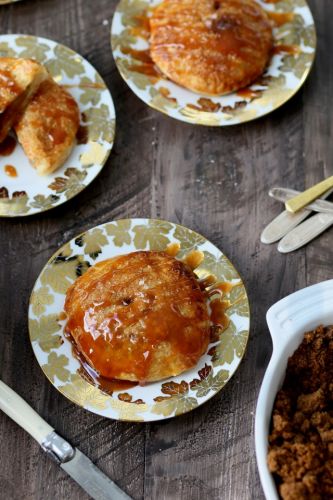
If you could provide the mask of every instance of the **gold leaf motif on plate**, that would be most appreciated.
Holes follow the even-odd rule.
[[[199,405],[195,397],[188,396],[189,386],[187,382],[183,381],[179,384],[173,381],[172,381],[162,384],[161,392],[169,396],[158,396],[154,398],[155,403],[151,409],[152,413],[165,416],[165,417],[170,416],[173,414],[177,415],[188,412]]]
[[[76,168],[67,168],[64,173],[65,177],[55,177],[54,181],[48,186],[50,189],[54,190],[58,193],[65,193],[66,198],[69,199],[82,190],[86,186],[81,182],[86,178],[87,174],[86,170],[80,170]]]
[[[100,107],[96,108],[90,108],[85,111],[85,121],[88,125],[89,140],[93,141],[97,141],[101,139],[108,142],[112,142],[114,137],[115,129],[115,120],[110,118],[109,108],[104,103]]]
[[[227,381],[229,377],[229,370],[221,370],[215,375],[213,375],[212,368],[205,365],[204,369],[203,369],[198,372],[200,379],[194,379],[190,384],[191,389],[196,392],[196,397],[204,397],[208,395],[210,391],[216,392],[220,390],[224,386]]]
[[[34,290],[31,296],[32,311],[36,316],[40,316],[45,312],[46,308],[46,306],[53,304],[54,300],[54,296],[53,295],[49,293],[49,290],[47,286],[42,286],[42,287],[36,290]]]
[[[57,314],[51,314],[46,316],[42,316],[38,319],[29,319],[29,328],[31,341],[35,341],[38,342],[40,348],[45,352],[50,352],[51,349],[55,349],[59,347],[62,343],[62,339],[60,335],[60,326],[58,322],[58,318]]]
[[[63,382],[69,381],[71,374],[67,367],[69,363],[69,359],[64,355],[59,355],[55,352],[51,352],[48,357],[48,361],[46,365],[42,365],[42,369],[51,382],[54,383],[56,378]]]
[[[77,246],[83,247],[85,254],[89,254],[93,259],[96,259],[98,255],[102,252],[102,246],[108,245],[108,240],[101,229],[97,228],[91,230],[76,238],[75,242]]]
[[[91,79],[85,76],[81,78],[79,87],[83,89],[83,91],[80,96],[80,102],[86,105],[90,103],[95,106],[99,104],[101,97],[101,92],[106,88],[104,83],[101,77],[96,73],[94,80]]]
[[[43,285],[49,285],[56,293],[65,294],[67,290],[76,278],[84,273],[89,267],[88,263],[84,261],[82,256],[77,256],[66,259],[60,258],[58,256],[45,268],[41,277],[41,281]]]
[[[124,245],[129,245],[131,242],[131,237],[129,233],[131,226],[131,220],[120,220],[113,223],[106,224],[105,228],[108,235],[113,237],[113,245],[120,247]]]
[[[27,36],[16,37],[15,42],[18,47],[22,47],[25,49],[22,51],[20,51],[19,56],[23,58],[31,58],[36,59],[39,63],[44,63],[47,58],[47,52],[50,50],[49,46],[43,43],[37,42],[36,38]]]
[[[104,410],[109,406],[110,396],[106,395],[100,391],[95,387],[85,380],[80,376],[80,375],[76,374],[71,376],[68,384],[59,387],[60,392],[70,399],[72,401],[83,407],[91,407],[100,410]]]
[[[147,225],[140,225],[134,226],[132,230],[135,234],[134,239],[134,244],[136,249],[164,250],[170,242],[169,238],[166,236],[169,232],[172,227],[172,225],[168,223],[164,224],[160,224],[156,221],[151,220]]]
[[[55,58],[49,60],[46,64],[47,69],[49,70],[52,76],[56,77],[64,72],[69,78],[73,78],[84,73],[84,66],[81,57],[76,54],[75,52],[68,48],[61,45],[57,45],[54,49],[54,54]]]
[[[214,366],[219,366],[225,363],[231,364],[234,360],[235,356],[240,358],[245,351],[248,338],[248,331],[243,331],[237,332],[236,328],[233,322],[231,321],[227,329],[222,332],[220,336],[220,341],[215,348],[214,354],[212,360]]]
[[[17,54],[14,49],[10,48],[9,43],[5,42],[1,42],[0,45],[0,57],[16,57],[17,55]]]
[[[52,194],[47,196],[43,195],[38,195],[34,196],[33,201],[29,204],[33,207],[42,209],[44,211],[49,209],[59,200],[59,196]]]

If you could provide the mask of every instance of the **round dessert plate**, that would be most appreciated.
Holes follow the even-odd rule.
[[[249,303],[244,285],[237,271],[220,250],[202,236],[182,226],[164,221],[148,219],[125,219],[104,224],[91,229],[68,242],[57,251],[43,269],[34,286],[29,305],[29,326],[30,338],[35,355],[44,373],[55,387],[66,397],[87,410],[112,419],[145,422],[170,418],[190,411],[203,404],[224,387],[236,370],[245,351],[249,333]],[[202,250],[205,259],[195,271],[200,278],[213,274],[217,279],[217,283],[227,283],[226,290],[222,298],[225,305],[228,321],[215,342],[210,344],[207,350],[194,368],[172,378],[108,394],[82,376],[82,366],[72,351],[72,344],[64,335],[65,320],[64,305],[66,292],[70,285],[92,265],[103,260],[138,250],[165,250],[170,243],[178,243],[182,246],[177,258],[182,258],[192,250]]]
[[[190,123],[214,126],[223,126],[243,123],[260,117],[276,109],[292,97],[304,82],[310,71],[315,56],[316,38],[313,17],[305,0],[286,0],[280,1],[258,0],[259,4],[267,11],[274,27],[273,32],[275,44],[272,57],[266,70],[260,79],[249,87],[223,96],[213,97],[197,94],[174,83],[159,73],[149,56],[149,17],[154,7],[160,4],[162,0],[121,0],[115,11],[111,31],[111,40],[114,59],[122,76],[134,93],[148,105],[174,118]]]
[[[32,58],[45,65],[57,83],[65,86],[78,103],[81,114],[81,123],[77,142],[65,164],[50,175],[40,176],[30,164],[18,142],[10,155],[0,144],[0,216],[10,217],[31,215],[48,210],[67,201],[88,186],[101,170],[108,157],[113,145],[115,129],[115,111],[110,93],[102,79],[91,64],[74,51],[53,41],[38,37],[22,35],[0,35],[0,57],[11,57]]]

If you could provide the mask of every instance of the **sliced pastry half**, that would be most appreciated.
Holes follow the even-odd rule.
[[[64,88],[60,86],[49,76],[46,80],[42,82],[37,92],[31,100],[24,113],[15,125],[15,129],[18,139],[22,146],[26,155],[31,163],[40,175],[48,174],[54,171],[62,165],[70,154],[74,144],[80,121],[80,115],[78,106],[76,102],[73,98]]]
[[[0,143],[5,139],[9,131],[25,110],[31,99],[38,89],[42,81],[49,77],[45,68],[34,60],[15,58],[0,58]]]

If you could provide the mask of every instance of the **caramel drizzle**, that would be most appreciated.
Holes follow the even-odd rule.
[[[198,281],[201,289],[205,289],[209,300],[211,327],[211,342],[215,342],[219,340],[220,334],[230,325],[230,320],[227,314],[227,310],[233,305],[225,296],[229,294],[234,287],[239,285],[240,282],[235,283],[225,282],[216,283],[217,279],[214,275],[209,275]],[[65,337],[72,343],[72,350],[73,354],[80,363],[81,366],[79,370],[80,375],[91,384],[100,388],[103,392],[111,395],[117,391],[123,391],[138,385],[136,382],[124,381],[112,379],[108,379],[99,375],[87,362],[83,355],[79,351],[70,333],[66,330]],[[204,260],[204,254],[199,250],[192,250],[183,257],[183,262],[189,266],[192,270],[196,269]],[[174,258],[180,251],[181,247],[180,243],[174,242],[167,246],[165,252]],[[58,319],[62,321],[66,319],[66,312],[60,312]],[[131,402],[128,398],[128,402]]]

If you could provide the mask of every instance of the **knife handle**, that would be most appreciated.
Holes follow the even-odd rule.
[[[3,382],[0,379],[0,409],[3,411],[12,419],[26,431],[41,445],[43,442],[46,436],[53,432],[53,428],[46,422],[15,392]]]

